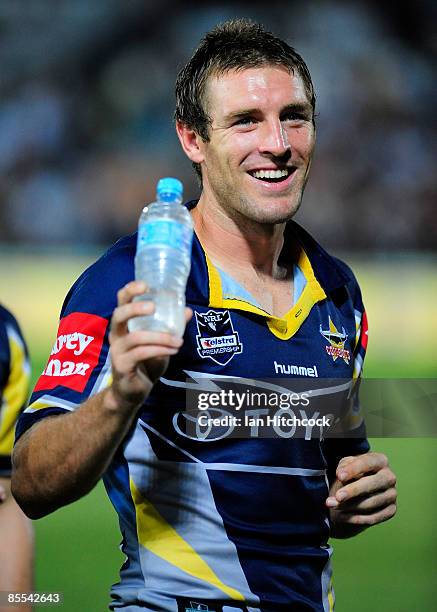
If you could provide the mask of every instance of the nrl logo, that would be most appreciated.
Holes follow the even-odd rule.
[[[344,348],[348,336],[343,326],[341,334],[335,326],[330,317],[329,318],[329,330],[323,330],[320,324],[320,333],[330,344],[325,346],[327,354],[331,356],[334,362],[339,358],[342,358],[347,365],[350,361],[350,351]]]
[[[196,337],[199,355],[203,358],[209,358],[219,365],[225,365],[237,354],[242,353],[243,346],[239,339],[238,333],[234,330],[229,311],[218,312],[210,310],[206,313],[202,314],[195,311],[195,315],[198,333]]]

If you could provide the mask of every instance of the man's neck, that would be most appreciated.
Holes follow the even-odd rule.
[[[236,274],[240,271],[251,272],[261,277],[283,278],[284,272],[277,263],[283,246],[285,224],[270,225],[251,222],[246,219],[235,219],[228,216],[221,208],[211,206],[201,197],[197,205],[192,212],[196,234],[211,260],[219,267],[226,271],[233,270]]]

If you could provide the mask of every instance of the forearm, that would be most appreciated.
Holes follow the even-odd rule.
[[[64,505],[80,498],[92,489],[107,468],[120,444],[127,432],[135,416],[137,408],[122,403],[116,400],[111,387],[89,399],[75,411],[64,415],[49,417],[34,425],[18,442],[14,451],[12,485],[13,493],[24,512],[31,518],[39,518]]]
[[[33,531],[31,522],[22,512],[10,493],[10,479],[0,479],[0,483],[5,489],[7,493],[6,500],[0,504],[0,592],[28,592],[33,590]],[[29,612],[31,608],[27,603],[15,608],[20,612]],[[10,611],[10,607],[3,607],[0,603],[0,612]]]
[[[128,325],[129,318],[151,314],[154,307],[152,302],[133,301],[134,297],[144,294],[147,288],[143,282],[133,281],[118,291],[118,305],[112,314],[109,338],[112,368],[112,386],[89,399],[73,412],[59,416],[48,416],[37,423],[19,439],[14,450],[13,459],[12,491],[20,506],[30,518],[39,518],[81,497],[90,491],[106,470],[133,422],[140,407],[152,389],[153,385],[166,370],[170,357],[178,352],[183,340],[166,332],[140,331],[129,332]],[[186,319],[190,319],[192,312],[186,309]]]

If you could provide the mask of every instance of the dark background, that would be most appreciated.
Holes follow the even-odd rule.
[[[90,0],[1,0],[0,13],[0,241],[39,244],[77,244],[108,243],[134,229],[142,203],[153,200],[156,180],[163,175],[176,175],[184,181],[187,199],[197,196],[198,188],[190,165],[181,152],[172,125],[174,78],[204,32],[218,22],[238,15],[259,20],[298,49],[309,64],[318,97],[318,147],[300,219],[327,247],[352,250],[433,250],[437,249],[436,180],[433,159],[436,149],[436,81],[433,66],[437,40],[432,29],[436,19],[436,2],[344,2],[340,1],[204,2]]]

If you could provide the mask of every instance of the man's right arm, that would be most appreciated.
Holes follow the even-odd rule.
[[[24,512],[32,519],[39,518],[83,496],[91,490],[105,471],[136,413],[135,407],[124,409],[118,404],[111,387],[89,399],[74,412],[57,416],[48,417],[38,422],[20,438],[14,450],[13,467],[12,492]]]
[[[133,422],[140,407],[149,393],[154,383],[166,370],[170,356],[176,354],[183,341],[166,333],[141,331],[128,333],[127,322],[131,317],[152,313],[153,305],[149,302],[132,302],[133,298],[144,293],[146,288],[143,282],[131,282],[118,292],[118,305],[113,314],[109,336],[113,378],[111,386],[85,401],[78,409],[71,413],[48,417],[38,422],[19,439],[15,447],[13,457],[12,492],[24,512],[31,518],[40,518],[62,506],[80,498],[91,490],[108,467],[114,455]]]

